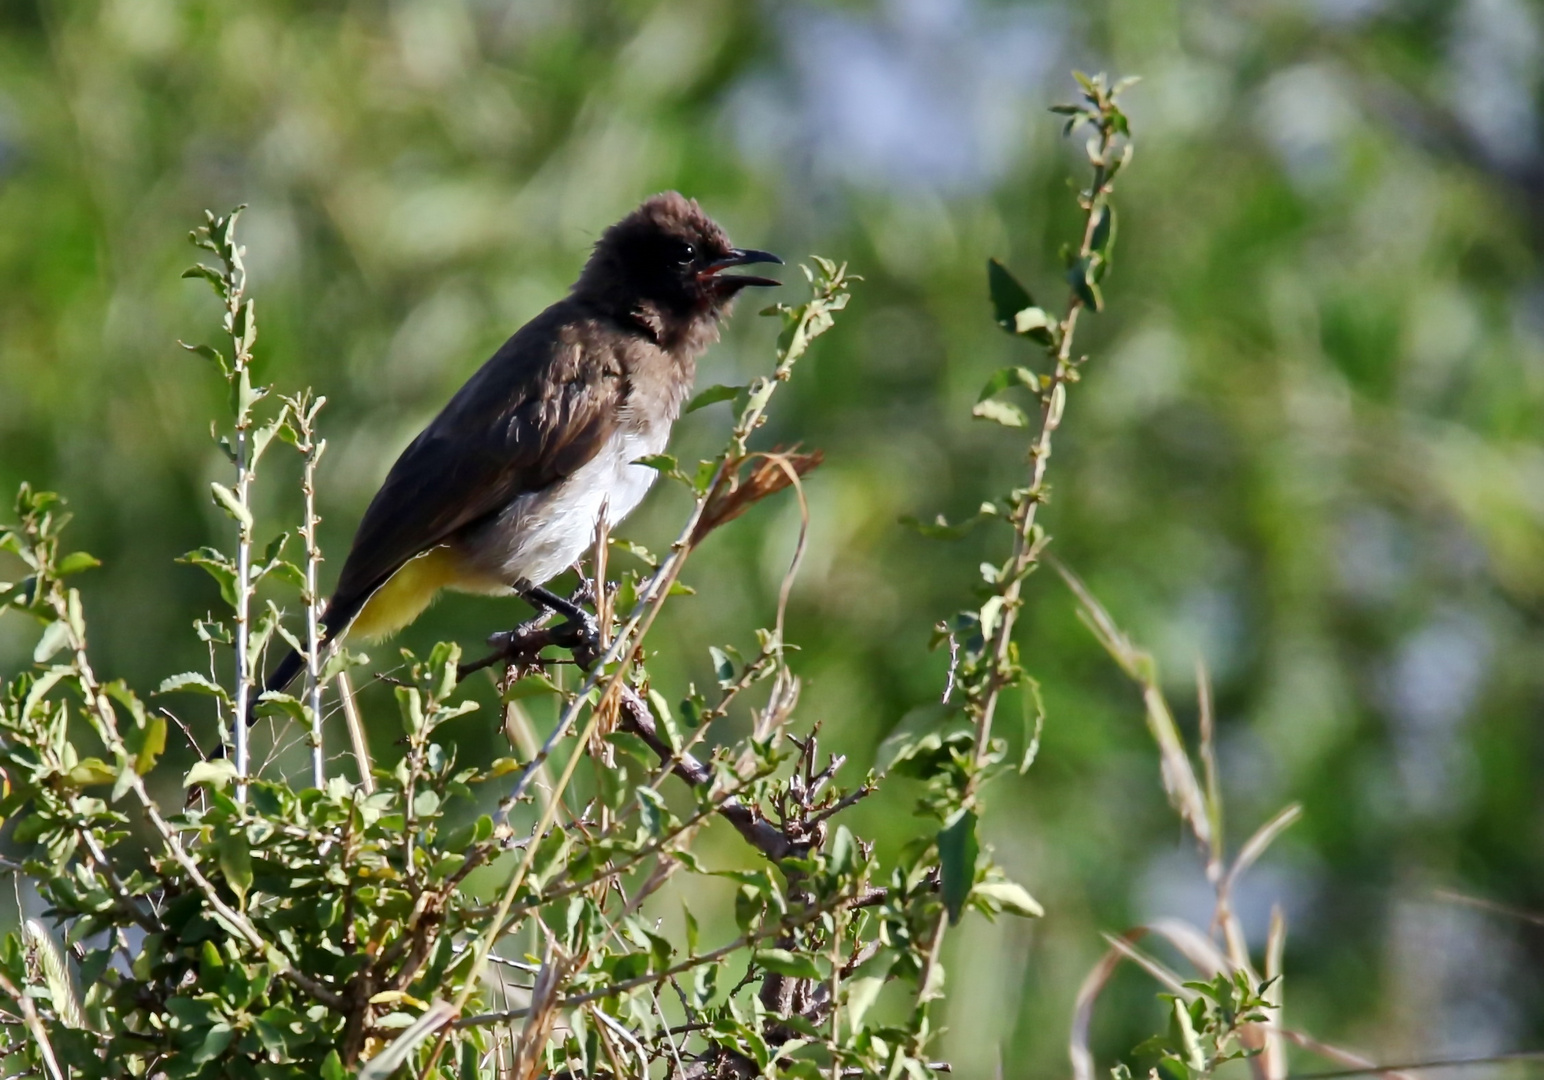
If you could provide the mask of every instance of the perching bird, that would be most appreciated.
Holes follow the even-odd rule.
[[[329,642],[347,633],[368,639],[386,636],[414,621],[441,590],[524,595],[547,607],[554,598],[538,587],[575,563],[594,540],[603,506],[609,522],[615,523],[637,507],[657,473],[636,459],[662,452],[694,380],[696,359],[719,337],[719,321],[742,288],[780,284],[769,278],[725,273],[738,265],[782,262],[768,252],[738,249],[694,201],[670,191],[652,198],[604,232],[571,292],[521,328],[477,371],[397,460],[364,515],[322,620]],[[301,654],[291,651],[266,681],[265,691],[283,690],[303,666]]]

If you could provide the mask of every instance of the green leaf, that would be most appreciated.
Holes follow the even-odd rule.
[[[660,454],[646,455],[633,460],[633,464],[653,469],[663,476],[690,485],[691,481],[682,471],[676,458],[669,454]]]
[[[23,816],[15,825],[12,836],[13,842],[20,845],[30,844],[55,827],[57,823],[42,815]]]
[[[983,400],[976,403],[972,410],[972,416],[979,418],[989,420],[1007,427],[1024,428],[1028,426],[1029,421],[1022,409],[1008,402],[993,400]]]
[[[863,1019],[869,1009],[876,1000],[885,983],[883,978],[868,976],[850,980],[846,984],[847,1000],[846,1021],[852,1029],[861,1029]]]
[[[193,764],[183,781],[184,789],[205,783],[216,790],[221,790],[236,779],[236,770],[234,764],[226,758],[215,758]]]
[[[753,962],[768,971],[791,977],[819,980],[825,978],[810,956],[794,953],[784,949],[768,949],[755,952]]]
[[[993,374],[984,385],[978,397],[978,402],[992,398],[1014,384],[1038,391],[1038,377],[1025,366],[1011,366],[1000,369]]]
[[[323,666],[320,678],[323,683],[329,682],[338,673],[346,670],[363,666],[369,664],[369,658],[367,654],[353,652],[344,647],[332,650]]]
[[[135,773],[133,767],[123,767],[119,771],[110,796],[110,801],[116,803],[132,788],[135,777]]]
[[[852,870],[857,847],[851,831],[844,825],[838,827],[833,837],[828,853],[829,868],[836,873],[846,873]]]
[[[233,640],[229,627],[219,621],[208,621],[201,619],[196,619],[193,624],[199,640],[208,643],[217,643],[231,646]]]
[[[995,319],[1001,327],[1011,333],[1016,333],[1014,321],[1018,312],[1036,306],[1030,292],[995,258],[988,261],[989,292]]]
[[[518,680],[509,686],[500,699],[505,703],[542,694],[562,694],[562,690],[545,674],[536,672]]]
[[[983,898],[990,901],[996,906],[1009,913],[1026,917],[1040,917],[1044,915],[1043,907],[1021,886],[1012,882],[1000,881],[998,882],[984,882],[976,885],[972,891],[972,896]]]
[[[271,575],[302,591],[306,588],[306,580],[304,572],[295,564],[285,560],[278,560],[273,563],[260,568],[262,577]]]
[[[179,340],[178,344],[188,351],[200,356],[214,364],[224,378],[228,380],[232,374],[233,370],[227,358],[218,350],[208,344],[190,344]],[[185,273],[183,277],[204,276],[196,271],[206,271],[213,273],[208,267],[199,266]],[[210,278],[217,293],[222,292],[222,287],[215,278]]]
[[[251,462],[255,465],[261,457],[274,436],[287,430],[294,434],[287,421],[289,406],[285,404],[277,415],[252,430],[251,445]]]
[[[214,548],[206,546],[187,553],[176,561],[181,563],[200,566],[218,583],[222,597],[228,605],[234,607],[236,602],[236,569],[233,563],[221,552]]]
[[[320,1068],[320,1080],[345,1080],[346,1074],[337,1049],[329,1051]]]
[[[1084,304],[1095,312],[1103,310],[1102,295],[1092,276],[1093,266],[1090,258],[1078,258],[1073,260],[1066,274],[1066,278],[1074,293]]]
[[[23,701],[18,715],[23,718],[32,718],[37,707],[45,701],[47,694],[70,674],[70,668],[54,667],[41,674],[32,684]]]
[[[461,852],[475,842],[478,822],[469,822],[452,830],[440,833],[437,838],[439,847],[446,851],[455,852]]]
[[[117,679],[103,685],[102,689],[112,699],[125,707],[130,713],[137,729],[143,729],[147,719],[147,715],[144,705],[122,680]]]
[[[719,467],[719,462],[715,460],[700,460],[695,474],[689,481],[690,485],[696,493],[700,495],[706,493]]]
[[[410,736],[415,736],[422,730],[425,720],[422,695],[417,687],[396,686],[393,691],[399,706],[405,732]]]
[[[244,903],[253,879],[250,851],[245,832],[238,828],[221,835],[216,841],[219,864],[228,884]]]
[[[657,558],[645,547],[632,541],[616,537],[612,537],[610,541],[612,548],[625,552],[640,560],[652,569],[657,568],[658,564]],[[630,605],[619,605],[620,610],[625,610]]]
[[[662,796],[652,788],[645,785],[639,785],[636,790],[636,794],[642,820],[645,827],[653,836],[658,837],[663,833],[668,811]]]
[[[611,956],[605,965],[608,982],[625,982],[646,974],[649,969],[649,954],[638,952]]]
[[[1025,736],[1025,743],[1019,770],[1020,775],[1025,775],[1038,755],[1046,715],[1044,703],[1039,682],[1025,675],[1025,683],[1021,695]]]
[[[1016,334],[1028,337],[1043,345],[1049,346],[1055,343],[1055,321],[1049,314],[1039,307],[1030,307],[1021,310],[1014,316],[1014,330]]]
[[[935,731],[923,733],[899,733],[886,738],[879,748],[875,766],[882,771],[918,779],[930,779],[949,767],[956,756],[967,755],[974,742],[973,732],[959,730],[945,735]]]
[[[702,408],[719,402],[732,400],[747,389],[743,386],[732,386],[720,384],[716,384],[705,389],[693,397],[683,410],[683,415],[688,414]]]
[[[216,1059],[225,1052],[235,1035],[234,1029],[227,1022],[219,1021],[207,1029],[204,1039],[192,1055],[191,1060],[193,1064],[201,1064]]]
[[[983,501],[976,514],[951,526],[943,515],[936,515],[934,522],[924,522],[913,516],[907,515],[899,519],[900,524],[914,530],[931,539],[950,540],[957,540],[968,534],[983,520],[1001,516],[995,504]]]
[[[716,677],[720,686],[726,688],[735,682],[735,665],[725,651],[715,646],[710,646],[709,651],[714,667]]]
[[[1106,205],[1101,207],[1090,240],[1090,248],[1094,251],[1107,256],[1115,237],[1115,211],[1112,206]]]
[[[209,282],[215,289],[217,293],[223,297],[226,283],[225,279],[221,272],[205,264],[196,264],[184,270],[180,276],[185,279],[200,278]],[[199,347],[183,345],[191,351],[195,351],[200,348],[209,348],[205,346]]]
[[[546,876],[557,869],[567,854],[571,845],[570,837],[565,830],[555,828],[539,841],[531,866],[530,877],[538,888]]]
[[[977,818],[972,810],[959,810],[937,835],[940,862],[942,895],[951,925],[957,924],[964,906],[972,890],[979,847],[975,831]]]
[[[167,740],[167,721],[162,716],[148,718],[143,741],[134,762],[134,771],[142,776],[150,772],[165,749]]]
[[[766,908],[766,901],[756,890],[749,886],[742,886],[736,891],[735,908],[735,916],[737,925],[742,932],[749,932],[759,923]]]
[[[40,664],[45,663],[69,644],[69,626],[62,621],[55,621],[46,626],[33,652],[33,662]]]
[[[986,637],[990,637],[995,631],[1001,617],[1002,611],[1006,604],[1006,599],[1001,593],[990,597],[984,601],[978,613],[981,634]]]
[[[265,691],[258,697],[255,708],[255,714],[260,717],[289,718],[304,725],[310,723],[306,706],[297,698],[290,694],[272,691]]]
[[[114,781],[118,775],[118,769],[96,757],[87,757],[69,769],[66,775],[67,780],[73,787],[83,787],[99,785]]]
[[[213,482],[209,485],[215,502],[222,507],[229,517],[236,521],[246,529],[250,529],[254,523],[250,509],[243,505],[234,492],[218,482]]]
[[[85,551],[76,551],[65,556],[60,560],[55,568],[55,572],[58,577],[63,577],[101,566],[101,561]]]
[[[692,993],[692,1000],[698,1008],[704,1008],[714,996],[717,989],[717,976],[721,968],[717,965],[704,965],[697,968],[693,978]]]
[[[652,767],[657,764],[658,758],[644,740],[631,732],[615,731],[605,735],[605,740],[626,755],[646,767]]]
[[[230,406],[238,424],[249,422],[251,407],[269,393],[269,387],[256,387],[251,383],[250,367],[241,365],[236,372],[231,385]]]
[[[229,702],[229,695],[224,688],[199,672],[185,672],[165,678],[156,692],[160,694],[182,691],[198,693],[219,698]]]

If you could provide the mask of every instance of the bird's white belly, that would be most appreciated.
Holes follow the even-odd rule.
[[[574,564],[592,547],[603,506],[608,523],[615,524],[637,507],[657,475],[655,469],[633,464],[638,458],[661,452],[668,438],[668,425],[657,425],[655,432],[618,431],[591,461],[552,488],[519,496],[497,518],[458,545],[467,561],[486,577],[489,589],[501,591],[522,582],[541,585]]]

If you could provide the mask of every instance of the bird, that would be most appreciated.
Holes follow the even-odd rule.
[[[399,456],[362,517],[335,588],[320,617],[324,643],[385,638],[413,622],[443,590],[519,596],[574,621],[588,616],[542,586],[577,562],[594,540],[601,515],[614,525],[639,505],[658,472],[638,459],[661,453],[694,383],[697,359],[719,338],[720,324],[743,288],[781,284],[773,278],[728,272],[740,266],[783,261],[769,252],[733,247],[726,233],[694,200],[671,190],[649,198],[601,234],[570,292],[516,331],[470,378]],[[305,657],[293,649],[266,678],[263,693],[283,691],[301,670]]]

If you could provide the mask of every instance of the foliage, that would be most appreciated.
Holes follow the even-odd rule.
[[[696,545],[758,501],[801,482],[820,455],[749,448],[775,393],[849,300],[847,268],[820,258],[804,269],[812,299],[766,310],[783,323],[773,371],[741,387],[712,387],[693,406],[732,400],[736,418],[724,449],[688,476],[666,456],[648,462],[690,489],[694,508],[664,559],[629,547],[649,568],[609,580],[605,531],[597,538],[594,571],[604,644],[579,686],[565,691],[549,678],[543,616],[496,638],[497,653],[463,666],[459,646],[441,643],[422,662],[404,649],[404,676],[394,681],[406,749],[393,768],[376,768],[355,739],[356,779],[325,775],[314,736],[312,787],[251,767],[245,718],[264,646],[277,635],[309,655],[307,700],[266,692],[259,709],[317,731],[316,688],[344,665],[320,666],[311,491],[316,405],[300,394],[262,418],[256,408],[270,393],[249,377],[256,322],[232,212],[193,234],[222,264],[193,268],[221,297],[233,361],[210,346],[189,347],[214,362],[230,388],[233,438],[217,437],[238,477],[233,488],[211,483],[213,500],[236,524],[236,558],[208,548],[186,557],[215,576],[233,620],[199,620],[212,671],[168,676],[160,691],[207,694],[235,751],[198,762],[183,779],[193,795],[181,813],[165,814],[145,784],[166,749],[169,711],[152,712],[124,683],[100,684],[89,662],[80,593],[65,580],[97,560],[61,549],[58,497],[24,488],[2,542],[31,572],[7,597],[44,624],[33,672],[11,681],[0,717],[0,766],[13,785],[3,809],[20,820],[12,839],[33,846],[21,869],[38,887],[76,962],[38,969],[14,934],[6,940],[1,988],[24,1025],[8,1052],[53,1075],[275,1076],[503,1075],[505,1069],[522,1078],[553,1072],[646,1076],[656,1060],[678,1076],[933,1075],[931,1005],[942,993],[941,937],[966,909],[1037,917],[1040,904],[995,866],[975,835],[981,788],[1005,758],[990,726],[1001,688],[1025,682],[1010,640],[1020,581],[1034,568],[1041,542],[1034,520],[1054,431],[1076,368],[1070,350],[1077,320],[1108,257],[1109,192],[1124,119],[1102,79],[1086,83],[1086,120],[1100,133],[1081,246],[1068,260],[1073,299],[1060,323],[1027,325],[1023,287],[1012,329],[1052,345],[1053,373],[1032,383],[1043,407],[1029,487],[1007,498],[1015,549],[982,607],[962,616],[961,709],[970,730],[927,734],[897,750],[891,775],[926,780],[921,812],[940,823],[886,866],[837,816],[877,789],[874,773],[848,792],[833,786],[843,757],[820,758],[818,734],[790,731],[801,684],[788,665],[781,610],[751,659],[715,649],[716,697],[689,692],[679,725],[644,664],[643,641]],[[521,696],[551,691],[562,699],[557,723],[529,760],[465,765],[444,730],[478,703],[456,697],[462,678],[502,664],[501,699],[515,720]],[[277,434],[305,455],[307,571],[282,560],[283,534],[253,563],[252,483],[258,461]],[[729,879],[738,937],[702,950],[695,916],[686,911],[684,942],[673,942],[642,916],[641,905],[679,871]],[[705,820],[723,817],[770,865],[756,870],[711,870],[692,847]],[[309,641],[285,632],[277,605],[250,627],[256,585],[272,573],[300,587]],[[747,735],[699,760],[696,744],[757,683],[769,688]],[[918,1005],[899,1024],[870,1013],[881,990],[893,981],[908,985]],[[465,890],[469,876],[503,863],[504,884],[490,905]],[[582,761],[596,763],[597,788],[577,809],[564,798]],[[517,777],[492,814],[469,815],[478,787]],[[500,971],[496,1008],[492,966],[529,976],[514,1007]],[[119,802],[129,794],[151,836],[145,844]],[[557,781],[546,772],[554,750],[575,736]],[[689,798],[674,805],[660,785],[673,773]],[[233,653],[233,688],[220,681],[220,648]],[[58,956],[49,932],[32,930],[44,955]],[[78,747],[93,736],[106,756],[83,758]],[[498,951],[521,939],[531,947],[521,960]],[[1006,272],[992,263],[994,297]]]
[[[230,521],[207,497],[231,469],[206,436],[226,386],[173,343],[219,339],[204,284],[177,280],[200,207],[252,203],[241,223],[263,323],[253,377],[265,385],[326,387],[321,546],[337,559],[392,455],[494,346],[569,283],[598,225],[666,186],[696,195],[739,238],[779,252],[839,252],[866,281],[779,400],[761,439],[823,449],[827,460],[805,483],[811,521],[806,557],[785,609],[804,717],[827,716],[820,741],[862,775],[885,739],[936,719],[948,652],[922,653],[929,631],[1006,552],[995,518],[947,546],[893,527],[896,516],[967,518],[1023,474],[1012,431],[968,415],[989,373],[1040,355],[993,325],[979,265],[993,252],[1054,309],[1085,154],[1029,114],[1076,89],[1065,68],[1094,61],[1147,76],[1130,103],[1142,146],[1122,181],[1117,274],[1099,283],[1112,316],[1083,323],[1085,366],[1056,448],[1052,500],[1038,511],[1062,559],[1153,655],[1179,731],[1196,745],[1196,655],[1211,669],[1229,852],[1285,803],[1305,812],[1244,879],[1235,903],[1259,961],[1274,898],[1291,924],[1292,1021],[1398,1060],[1539,1043],[1544,1031],[1526,923],[1443,898],[1455,892],[1538,911],[1544,868],[1536,838],[1540,621],[1537,434],[1544,422],[1541,368],[1537,8],[1519,0],[1444,4],[878,3],[761,5],[705,0],[299,6],[274,0],[22,0],[0,16],[0,489],[24,479],[71,496],[71,537],[106,564],[82,580],[94,664],[147,696],[168,673],[205,669],[208,648],[185,625],[225,606],[211,579],[168,560],[203,544],[232,552]],[[942,941],[950,992],[933,1009],[956,1078],[1065,1072],[1068,1001],[1106,947],[1098,933],[1176,916],[1209,929],[1190,833],[1176,830],[1132,689],[1081,625],[1054,574],[1027,579],[1016,637],[1050,712],[1036,767],[993,784],[975,831],[1055,917],[1038,922],[966,916]],[[650,673],[667,696],[717,684],[710,647],[756,652],[800,526],[787,495],[760,505],[701,547],[652,633]],[[1141,972],[1124,962],[1100,997],[1087,1044],[1107,1064],[1166,1021]],[[898,777],[842,818],[886,860],[916,834],[917,783]],[[679,873],[646,909],[678,939],[683,898],[715,944],[737,934],[715,880]],[[703,364],[701,385],[742,383],[764,368],[775,326],[744,312]],[[456,596],[435,607],[401,639],[417,653],[503,623],[507,604]],[[257,551],[302,514],[297,459],[270,451],[257,490]],[[506,754],[493,681],[466,680],[459,693],[483,705],[449,730],[466,762]],[[390,765],[402,751],[392,684],[354,671],[370,752]],[[628,522],[626,537],[662,554],[690,496],[662,487]],[[717,405],[682,419],[670,451],[692,466],[717,452],[730,413]],[[1035,696],[1007,691],[995,723],[1017,761],[1034,728]],[[169,808],[194,753],[175,725],[150,789]],[[758,865],[737,833],[707,825],[700,850],[713,867]],[[0,672],[28,665],[37,627],[0,618]],[[217,743],[211,700],[171,694],[155,702],[189,717],[204,750]],[[521,697],[539,742],[555,718],[556,694]],[[268,579],[258,598],[275,597],[303,641],[290,586]],[[742,709],[716,724],[708,745],[735,738],[749,722]],[[299,732],[255,728],[255,759]],[[327,719],[326,753],[350,752],[344,723]],[[44,915],[26,892],[4,924]],[[282,765],[299,783],[303,744]],[[390,647],[367,670],[393,672]]]
[[[1157,1059],[1149,1074],[1162,1080],[1196,1080],[1213,1076],[1220,1065],[1260,1053],[1240,1047],[1238,1039],[1240,1025],[1265,1022],[1269,1003],[1264,997],[1266,986],[1251,987],[1243,971],[1230,978],[1221,974],[1209,982],[1191,981],[1183,985],[1190,993],[1189,999],[1169,994],[1159,995],[1170,1007],[1169,1031],[1144,1042],[1132,1052],[1137,1056]],[[1116,1080],[1130,1080],[1132,1072],[1123,1064],[1111,1071]]]

